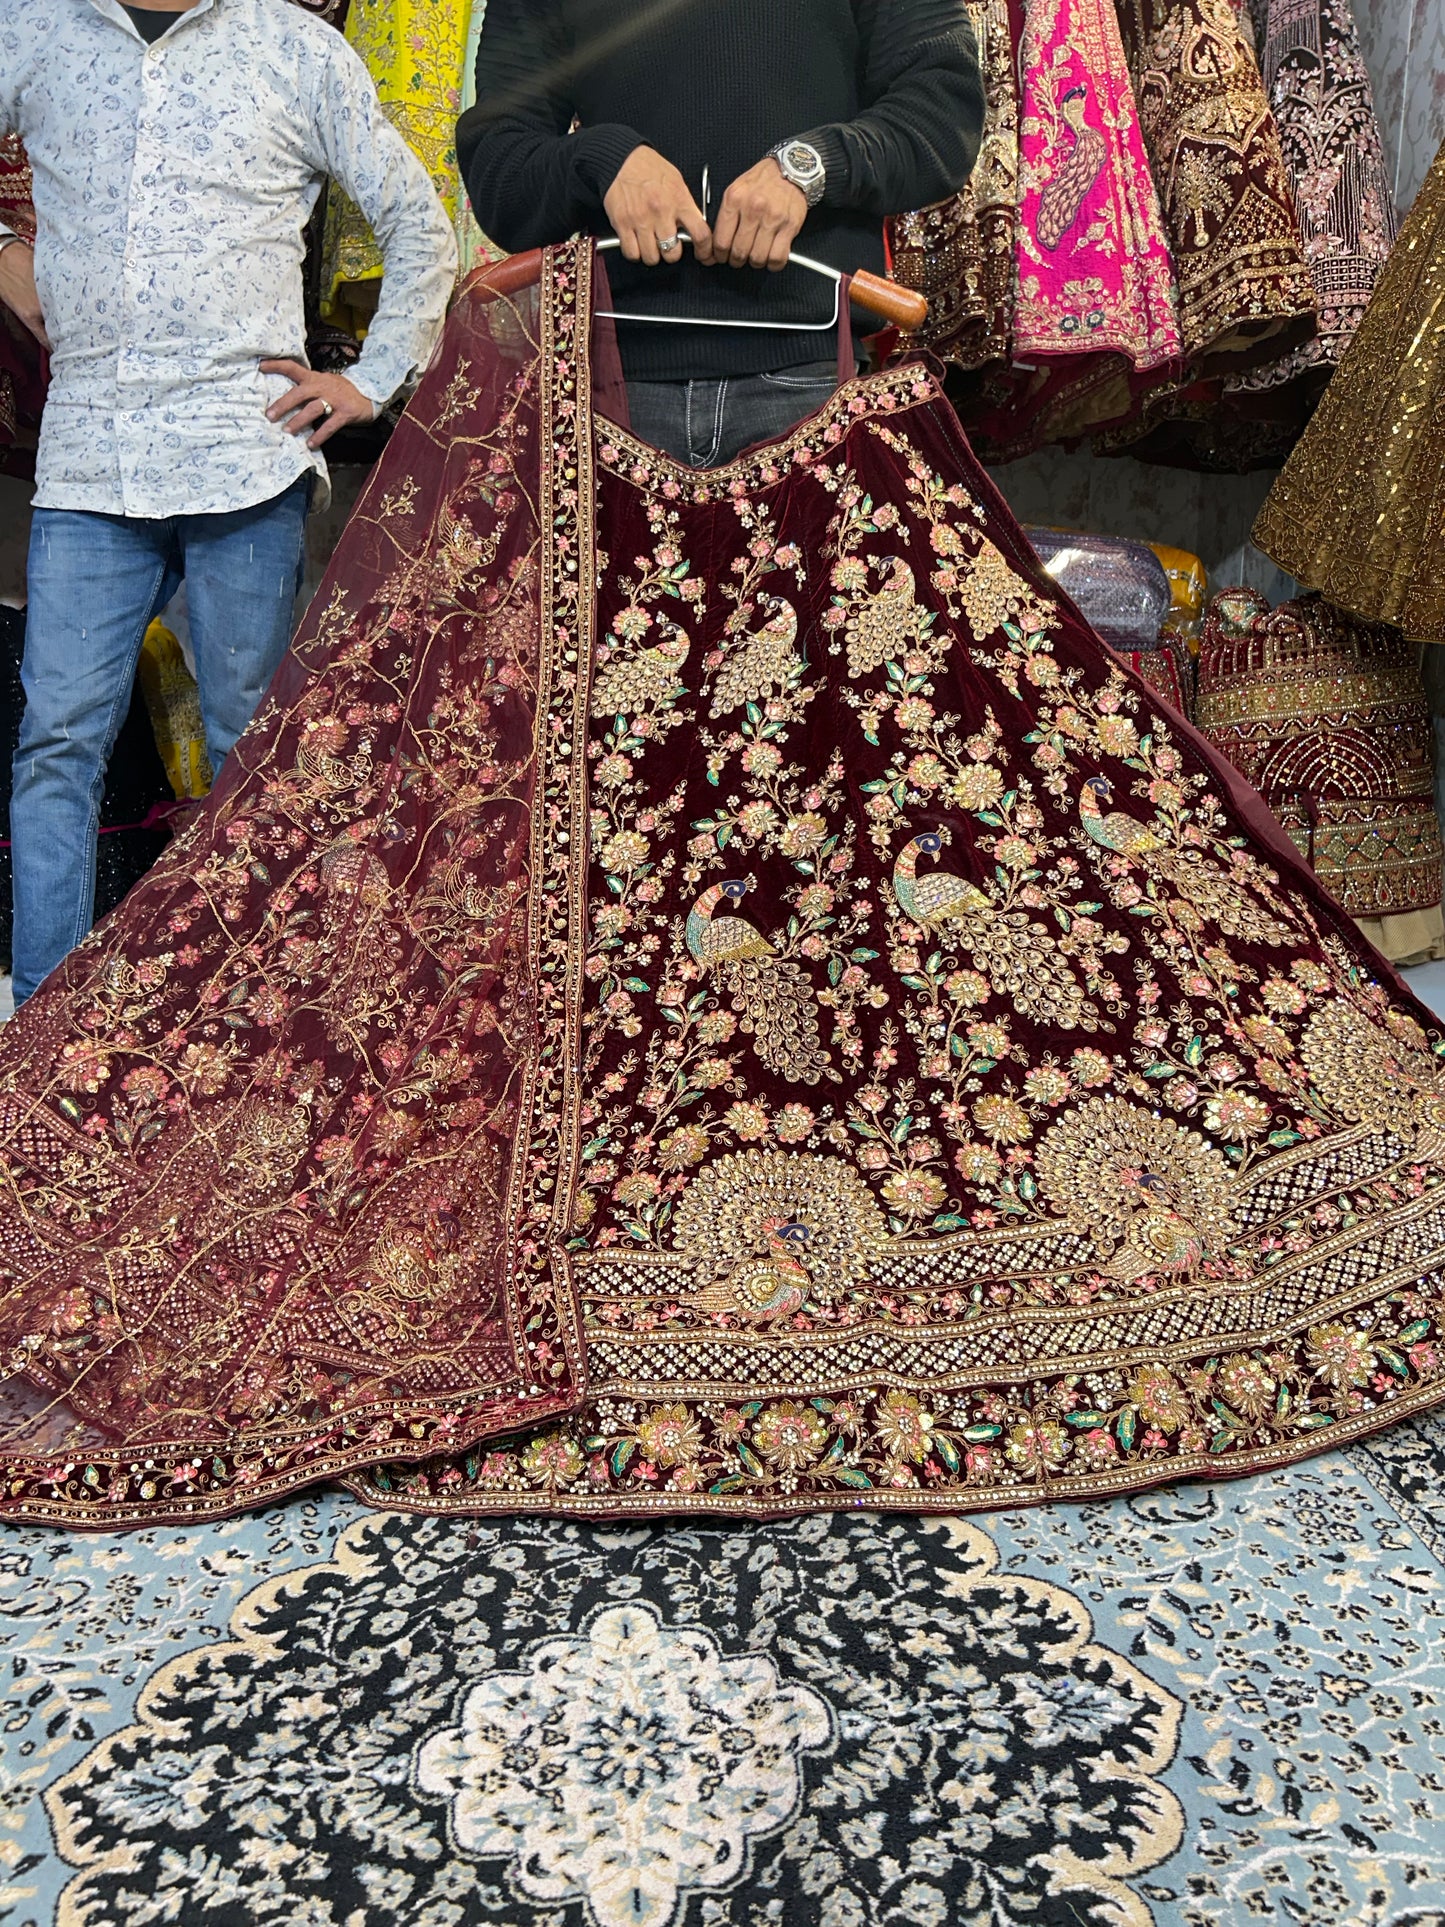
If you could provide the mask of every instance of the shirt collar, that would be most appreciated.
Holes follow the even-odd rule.
[[[86,0],[94,10],[123,28],[127,33],[138,40],[143,40],[138,29],[118,0]],[[198,4],[186,12],[177,15],[177,22],[182,23],[211,10],[219,0],[198,0]],[[135,0],[136,5],[144,4],[144,0]]]

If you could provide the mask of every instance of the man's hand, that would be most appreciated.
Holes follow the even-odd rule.
[[[0,301],[14,313],[47,352],[51,348],[35,283],[33,249],[24,242],[17,240],[6,244],[0,251]]]
[[[681,230],[691,238],[697,259],[705,261],[711,259],[711,238],[705,217],[693,199],[680,172],[652,148],[640,145],[627,157],[603,200],[604,211],[627,260],[653,266],[664,260],[671,264],[681,259],[682,244],[675,238]],[[674,244],[664,249],[660,243],[670,240]]]
[[[733,182],[723,196],[712,238],[711,260],[734,267],[781,269],[786,265],[791,246],[808,214],[808,203],[803,191],[785,179],[774,157],[769,155]]]
[[[265,411],[272,422],[288,417],[287,432],[295,436],[318,424],[315,433],[308,436],[307,447],[319,448],[341,429],[351,424],[372,422],[376,413],[375,405],[343,375],[316,373],[293,359],[273,359],[260,362],[261,372],[285,376],[294,385]]]

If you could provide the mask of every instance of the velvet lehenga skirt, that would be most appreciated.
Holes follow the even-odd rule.
[[[336,1478],[383,1503],[452,1510],[762,1514],[839,1506],[952,1510],[1103,1495],[1280,1465],[1438,1401],[1445,1222],[1445,1067],[1438,1033],[1228,766],[1105,649],[1041,570],[921,363],[852,382],[788,436],[713,472],[682,469],[626,431],[592,336],[591,252],[550,251],[539,287],[501,300],[474,282],[361,503],[291,656],[196,822],[0,1036],[0,1338],[7,1370],[2,1502],[12,1516],[102,1527],[210,1515]]]

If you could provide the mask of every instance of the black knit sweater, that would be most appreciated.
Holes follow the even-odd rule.
[[[977,52],[962,0],[489,0],[477,64],[477,105],[459,121],[457,154],[481,228],[508,251],[557,242],[578,231],[607,232],[601,203],[624,159],[643,143],[675,164],[711,220],[726,187],[782,140],[800,135],[818,148],[827,169],[826,190],[797,239],[798,249],[842,269],[882,270],[882,217],[942,199],[965,182],[977,153],[984,111]],[[825,283],[795,267],[780,273],[699,266],[688,256],[674,268],[633,266],[606,255],[616,305],[650,312],[783,321],[822,319],[832,300]],[[828,336],[657,325],[618,329],[627,377],[667,380],[742,375],[824,358],[833,352]]]

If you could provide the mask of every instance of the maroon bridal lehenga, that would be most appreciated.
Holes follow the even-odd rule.
[[[1162,1480],[1268,1469],[1378,1427],[1444,1396],[1445,1072],[1438,1035],[1238,780],[1086,627],[1041,571],[922,364],[855,381],[788,437],[709,473],[680,468],[595,411],[590,251],[550,252],[539,288],[493,301],[475,282],[359,507],[292,655],[197,823],[0,1035],[0,1321],[7,1374],[3,1503],[13,1517],[104,1527],[219,1514],[332,1478],[382,1502],[440,1510],[764,1514],[841,1505],[951,1510],[1132,1491]]]

